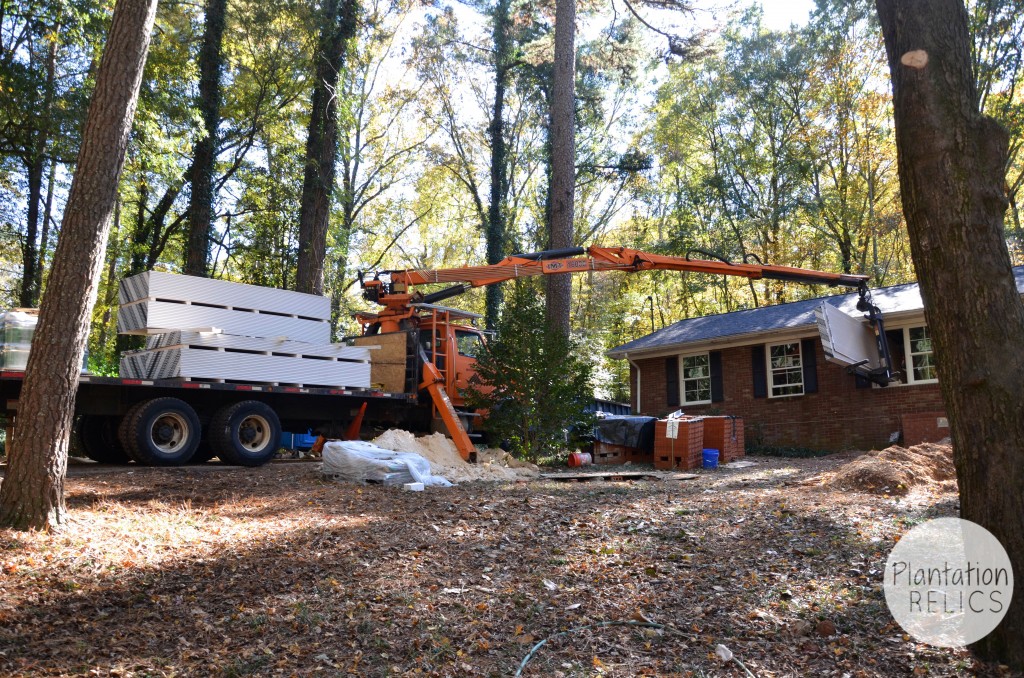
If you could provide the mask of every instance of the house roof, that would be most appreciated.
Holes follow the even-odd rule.
[[[608,352],[609,357],[624,358],[625,354],[651,352],[707,342],[718,339],[770,333],[801,328],[810,328],[816,325],[814,311],[823,301],[851,315],[856,315],[857,293],[848,293],[770,306],[686,319],[643,337],[619,346]],[[917,282],[871,290],[871,300],[886,315],[924,311]],[[1024,265],[1013,268],[1018,291],[1024,294]]]

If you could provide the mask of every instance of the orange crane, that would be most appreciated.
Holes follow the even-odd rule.
[[[889,356],[881,313],[870,301],[866,275],[834,273],[799,268],[655,254],[625,247],[605,247],[591,246],[512,255],[497,264],[440,269],[408,269],[376,272],[369,280],[359,271],[364,298],[385,307],[376,313],[360,313],[356,315],[366,334],[387,333],[412,330],[430,334],[430,339],[419,342],[420,347],[430,348],[422,354],[423,389],[427,389],[463,457],[468,459],[475,454],[455,407],[463,403],[457,392],[472,378],[472,356],[462,354],[458,332],[463,333],[462,342],[471,334],[483,337],[476,328],[451,324],[450,320],[468,314],[437,306],[437,302],[459,295],[474,287],[481,287],[527,276],[616,271],[633,273],[654,270],[683,271],[738,276],[753,280],[764,279],[855,288],[859,293],[858,309],[869,314],[882,362],[880,368],[855,367],[858,373],[883,386],[890,381]],[[451,287],[427,294],[411,289],[417,285],[454,283]]]

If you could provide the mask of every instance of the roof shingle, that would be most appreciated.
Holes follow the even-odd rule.
[[[851,315],[856,315],[857,293],[848,293],[770,306],[686,319],[645,336],[617,347],[608,352],[609,357],[622,358],[627,353],[644,352],[701,343],[716,339],[815,326],[814,310],[824,301]],[[883,315],[923,310],[923,306],[917,282],[870,290],[872,301],[881,310]],[[1024,265],[1013,268],[1018,291],[1024,294]]]

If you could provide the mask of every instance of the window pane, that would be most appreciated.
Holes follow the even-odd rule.
[[[682,360],[682,377],[683,383],[682,388],[684,404],[706,402],[710,402],[710,365],[709,354],[699,354],[701,355],[685,356]]]
[[[799,395],[803,394],[803,380],[802,363],[799,342],[769,346],[770,356],[769,364],[770,368],[769,376],[772,396],[778,396]]]
[[[481,339],[480,335],[475,333],[462,331],[456,331],[456,338],[458,350],[460,354],[472,357],[476,357],[478,353],[481,343]]]
[[[932,340],[928,331],[927,327],[912,327],[907,330],[909,349],[909,364],[911,376],[911,382],[937,380],[937,374],[934,364]]]

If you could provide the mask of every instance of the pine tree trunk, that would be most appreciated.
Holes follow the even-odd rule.
[[[42,259],[45,254],[45,247],[39,247],[37,242],[39,225],[39,209],[42,193],[42,178],[46,159],[45,155],[49,139],[49,121],[44,119],[39,121],[39,128],[33,141],[30,161],[28,165],[28,207],[26,235],[23,251],[23,277],[19,303],[22,307],[34,307],[38,304],[42,275]],[[41,110],[44,117],[49,117],[53,103],[55,87],[56,73],[57,40],[50,42],[47,54],[47,78]]]
[[[358,0],[328,0],[325,6],[319,46],[316,55],[315,80],[306,145],[306,155],[299,221],[299,248],[297,264],[296,290],[314,294],[322,294],[324,289],[324,270],[326,255],[326,238],[328,230],[337,156],[338,136],[337,86],[349,40],[355,35]]]
[[[507,148],[505,141],[504,108],[509,76],[512,68],[510,52],[510,0],[498,0],[494,10],[492,32],[494,50],[495,86],[491,121],[488,131],[490,143],[490,191],[486,238],[487,264],[499,263],[505,256],[505,205],[508,188],[507,167]],[[491,285],[486,288],[485,326],[492,331],[497,326],[503,295],[501,285]]]
[[[996,121],[982,116],[977,107],[970,57],[971,46],[966,11],[961,0],[877,0],[892,76],[900,185],[914,263],[919,281],[953,441],[963,517],[989,529],[1003,544],[1017,574],[1024,573],[1024,452],[1024,306],[1015,286],[1004,235],[1003,221],[1007,203],[1004,180],[1009,135]],[[980,656],[1024,669],[1024,596],[1015,595],[1003,622],[993,633],[972,647]]]
[[[38,232],[40,205],[42,193],[42,180],[44,165],[43,149],[34,144],[33,156],[28,167],[28,202],[25,238],[22,249],[22,281],[18,304],[23,307],[35,307],[38,302],[37,270],[38,262]],[[45,139],[45,134],[38,131],[40,139]]]
[[[78,378],[103,260],[110,219],[115,202],[117,185],[127,146],[158,0],[120,0],[117,4],[99,68],[59,239],[21,393],[13,438],[8,444],[8,472],[0,488],[0,525],[21,529],[51,529],[64,522],[66,512],[63,494],[69,440]]]
[[[210,238],[213,214],[213,181],[217,144],[217,130],[220,119],[221,91],[221,75],[223,60],[221,45],[226,21],[227,0],[207,0],[205,8],[205,24],[203,42],[199,59],[200,80],[199,85],[199,107],[203,118],[204,136],[196,142],[190,173],[191,190],[190,194],[188,238],[186,251],[185,274],[204,277],[208,275],[210,250]]]
[[[560,249],[572,246],[574,232],[575,142],[574,88],[575,82],[575,23],[576,13],[575,0],[558,0],[556,5],[554,71],[550,123],[551,154],[550,211],[550,249]],[[547,276],[547,320],[552,327],[566,334],[570,332],[571,277],[562,275]]]

